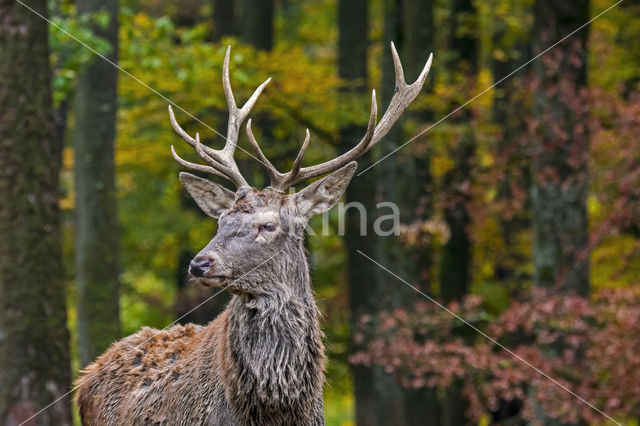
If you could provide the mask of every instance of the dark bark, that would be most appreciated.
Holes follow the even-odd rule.
[[[401,117],[390,131],[378,144],[375,149],[381,158],[390,154],[367,173],[378,173],[378,186],[382,201],[395,203],[399,207],[400,213],[400,219],[402,223],[409,223],[413,221],[413,206],[415,202],[412,191],[415,187],[415,171],[413,167],[413,156],[407,155],[404,149],[391,154],[403,142],[403,127],[404,119]],[[404,32],[402,28],[402,0],[384,0],[384,36],[382,62],[382,82],[380,108],[383,112],[392,98],[395,91],[395,74],[393,62],[389,49],[389,44],[393,41],[398,51],[403,53],[404,39]],[[394,271],[401,271],[410,282],[416,282],[415,270],[416,264],[412,250],[405,246],[394,236],[380,237],[381,252],[383,263]],[[395,292],[393,304],[397,306],[402,304],[403,300],[414,299],[412,294],[404,292]]]
[[[535,271],[535,284],[541,286],[557,286],[563,291],[575,291],[585,296],[589,292],[588,256],[588,238],[586,200],[588,182],[587,167],[588,135],[581,91],[586,86],[587,60],[586,53],[587,29],[583,29],[550,52],[534,64],[535,75],[540,84],[535,96],[535,114],[539,122],[532,173],[533,226],[534,236],[533,254]],[[537,0],[535,6],[533,55],[539,52],[585,23],[589,17],[589,2],[584,0],[571,0],[560,4],[551,0]]]
[[[243,0],[242,5],[242,17],[241,34],[243,41],[259,49],[268,51],[272,49],[273,45],[273,25],[274,5],[273,0]]]
[[[390,290],[388,281],[381,280],[379,267],[358,253],[360,251],[374,258],[379,258],[378,239],[372,231],[375,211],[377,174],[372,172],[354,178],[347,190],[346,195],[347,202],[358,202],[364,205],[367,216],[367,236],[360,236],[360,213],[355,209],[348,209],[346,213],[345,241],[348,255],[348,270],[351,342],[351,353],[363,348],[353,341],[353,333],[359,320],[364,314],[374,315],[381,310],[393,306],[393,296],[399,294],[398,289]],[[354,384],[356,413],[356,424],[367,426],[395,424],[400,426],[404,424],[404,405],[401,388],[396,384],[394,376],[388,373],[378,366],[351,366]],[[364,127],[352,126],[341,130],[340,134],[344,141],[343,150],[361,138],[365,131]],[[362,171],[371,164],[371,153],[359,158],[359,167]]]
[[[452,121],[458,133],[456,143],[451,152],[455,167],[445,175],[443,184],[444,204],[444,216],[451,232],[451,237],[444,247],[440,274],[441,296],[445,303],[460,299],[467,293],[470,282],[469,271],[471,260],[471,244],[467,229],[471,223],[468,209],[475,143],[470,123],[471,116],[468,110],[464,110]],[[477,71],[477,39],[473,31],[476,11],[471,0],[453,0],[451,14],[451,48],[456,55],[449,67],[453,73],[460,73],[470,82]]]
[[[363,314],[374,314],[381,309],[381,304],[388,302],[389,288],[381,283],[379,268],[356,251],[360,250],[373,257],[377,257],[377,238],[371,231],[375,213],[377,173],[371,171],[353,179],[347,190],[346,197],[348,202],[355,201],[362,203],[367,211],[367,236],[360,236],[360,213],[355,209],[347,209],[345,241],[347,248],[351,331]],[[342,96],[355,96],[362,99],[369,99],[367,86],[368,9],[366,0],[340,0],[338,4],[338,23],[339,29],[338,60],[339,76],[345,80],[346,87]],[[383,372],[380,367],[351,366],[354,383],[357,424],[366,426],[394,424],[403,425],[403,407],[400,388],[395,384],[393,376]],[[340,130],[341,143],[339,148],[343,151],[351,148],[365,134],[365,127],[350,125]],[[364,170],[371,162],[371,152],[359,159],[359,169]],[[353,331],[351,337],[351,352],[359,348],[353,341]]]
[[[392,40],[402,56],[406,80],[412,82],[417,78],[424,65],[433,44],[432,31],[432,13],[433,5],[431,0],[384,0],[384,39],[382,100],[381,105],[386,108],[395,92],[395,72],[388,46]],[[431,192],[430,159],[428,154],[416,155],[411,151],[416,146],[409,146],[385,158],[368,173],[378,173],[378,186],[381,192],[381,200],[394,202],[400,210],[400,220],[404,225],[428,219],[432,213]],[[383,263],[395,271],[401,272],[404,278],[425,291],[429,290],[431,259],[431,247],[410,247],[392,235],[379,238]],[[405,419],[396,419],[393,424],[422,425],[438,425],[440,421],[438,402],[435,389],[400,389]],[[412,136],[407,134],[403,128],[404,119],[400,119],[395,126],[376,148],[382,157],[390,153]],[[408,289],[386,289],[390,293],[384,298],[386,305],[379,309],[389,309],[400,306],[411,308],[417,295]],[[431,114],[427,111],[412,111],[405,113],[405,117],[425,120]],[[415,144],[425,143],[416,140]]]
[[[471,218],[469,210],[475,153],[475,140],[470,122],[472,114],[466,109],[451,121],[456,133],[455,141],[450,153],[454,164],[452,169],[443,178],[444,218],[450,230],[450,238],[443,247],[440,274],[440,287],[442,300],[445,304],[462,299],[468,292],[471,282],[470,269],[471,265],[472,245],[469,233]],[[476,32],[476,9],[473,0],[452,0],[451,11],[450,46],[454,56],[448,68],[454,73],[461,74],[466,87],[472,88],[478,68],[478,42]],[[466,424],[468,420],[465,415],[467,403],[461,392],[462,384],[456,381],[446,390],[443,418],[444,426],[455,426]],[[466,90],[467,96],[471,96],[471,90]],[[451,105],[452,109],[458,105]]]
[[[54,118],[56,126],[56,133],[59,141],[64,145],[66,141],[67,131],[67,125],[69,113],[71,94],[67,94],[56,106],[54,102]],[[58,68],[61,68],[70,55],[70,51],[65,51],[61,52],[58,52],[58,56],[57,63],[52,63],[51,65],[53,74],[55,74]],[[51,10],[49,10],[50,15],[55,18],[66,18],[65,14],[57,8],[61,5],[58,3],[52,3]]]
[[[61,241],[58,182],[61,163],[61,141],[57,138],[52,106],[47,22],[15,1],[2,1],[0,5],[0,122],[0,313],[0,424],[18,425],[70,390],[70,365]],[[30,424],[49,425],[71,425],[70,398],[62,398],[35,418]],[[44,16],[48,15],[45,0],[28,0],[26,4]]]
[[[66,98],[60,102],[57,108],[54,108],[54,118],[56,126],[56,136],[59,141],[64,144],[67,128],[67,124],[69,108],[69,102]]]
[[[273,0],[244,0],[242,8],[242,28],[241,32],[243,41],[257,49],[267,51],[271,51],[273,47],[274,5]],[[262,131],[261,142],[264,148],[268,150],[271,145],[275,143],[273,135],[274,120],[268,113],[254,116],[254,121],[260,124],[260,130]],[[261,175],[262,177],[267,178],[261,167],[252,161],[248,161],[241,170],[249,176]]]
[[[433,16],[434,0],[403,0],[403,50],[405,54],[403,60],[405,74],[407,81],[414,81],[419,75],[430,52],[434,51],[434,20]],[[413,166],[415,173],[413,178],[412,193],[409,200],[410,208],[415,216],[413,220],[422,221],[430,219],[433,214],[433,183],[430,164],[431,160],[431,153],[428,140],[418,139],[413,144],[423,144],[426,150],[419,149],[419,155],[411,155]],[[423,291],[431,291],[432,273],[432,258],[433,252],[431,246],[415,248],[417,266],[416,282]],[[406,116],[425,122],[430,122],[434,119],[432,111],[427,109],[407,111]],[[423,90],[428,93],[431,89],[434,76],[432,70]],[[405,141],[415,135],[406,135]]]
[[[468,233],[471,222],[468,206],[470,195],[468,187],[470,185],[473,151],[474,153],[473,138],[469,129],[465,128],[458,142],[459,146],[452,152],[455,164],[454,168],[445,175],[443,192],[445,197],[444,218],[450,231],[450,237],[444,246],[442,252],[440,276],[440,289],[443,302],[448,303],[459,300],[467,294],[470,284],[471,246],[470,238]]]
[[[234,5],[233,0],[213,0],[213,22],[214,26],[212,36],[212,41],[219,41],[224,36],[236,35]]]
[[[477,71],[478,55],[478,51],[479,47],[476,33],[477,29],[477,11],[473,0],[452,0],[451,4],[450,27],[450,46],[455,55],[452,61],[455,69],[469,72],[473,75]]]
[[[119,303],[118,229],[114,175],[114,151],[118,69],[98,57],[79,74],[76,90],[74,143],[75,155],[76,229],[77,326],[79,355],[82,366],[88,364],[120,336]],[[118,0],[78,0],[78,13],[88,13],[103,10],[111,16],[107,29],[94,28],[97,34],[110,42],[112,49],[108,56],[111,61],[118,62]]]
[[[523,76],[515,75],[503,81],[498,81],[517,69],[530,59],[530,49],[528,45],[529,34],[519,36],[510,32],[508,22],[496,16],[494,26],[493,47],[504,54],[492,56],[491,71],[496,84],[493,94],[492,122],[497,126],[498,135],[495,147],[497,162],[498,178],[496,202],[503,206],[498,218],[504,250],[503,256],[496,258],[495,274],[497,279],[506,286],[520,283],[529,277],[518,272],[519,266],[528,261],[513,247],[519,234],[530,227],[529,166],[529,158],[523,146],[528,139],[526,121],[528,117],[527,107],[524,101],[525,94]],[[524,194],[524,199],[519,209],[514,208],[514,197]],[[524,22],[531,10],[525,9],[524,14],[516,17]]]
[[[368,28],[368,8],[366,0],[355,0],[351,1],[343,0],[338,2],[338,23],[339,31],[338,54],[338,59],[339,77],[350,81],[348,85],[366,95],[367,66]]]

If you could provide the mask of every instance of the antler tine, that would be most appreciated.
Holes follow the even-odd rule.
[[[219,172],[215,169],[211,167],[187,161],[181,158],[176,152],[173,145],[171,145],[171,150],[173,158],[182,166],[194,170],[207,173],[213,174],[220,177],[226,177],[225,175]]]
[[[395,83],[395,93],[385,113],[378,124],[371,146],[373,146],[378,142],[389,132],[400,116],[408,106],[417,96],[421,91],[430,70],[433,58],[433,54],[431,53],[426,63],[417,80],[413,84],[408,85],[405,80],[402,65],[396,49],[394,43],[391,41],[391,47],[395,73],[396,74]]]
[[[252,126],[251,128],[252,120],[248,119],[246,126],[246,130],[249,141],[254,151],[264,168],[272,182],[273,182],[281,178],[282,174],[277,171],[277,170],[270,161],[264,154],[261,149],[252,131]]]
[[[410,103],[415,99],[420,92],[428,75],[432,62],[433,55],[431,54],[417,80],[409,86],[405,80],[402,64],[394,44],[391,41],[391,51],[393,59],[395,74],[395,92],[380,122],[376,126],[376,117],[377,113],[375,91],[372,94],[372,106],[369,122],[365,136],[354,148],[338,157],[324,163],[300,169],[296,177],[287,183],[292,185],[303,180],[319,176],[335,170],[358,158],[369,150],[383,138],[390,130]]]
[[[393,41],[391,47],[395,73],[395,92],[385,112],[377,124],[377,107],[375,90],[372,91],[371,110],[367,130],[362,140],[349,151],[327,162],[309,167],[301,167],[311,137],[307,128],[305,140],[295,160],[291,171],[285,174],[279,172],[266,157],[260,148],[251,129],[251,119],[247,124],[246,129],[250,143],[271,179],[271,188],[283,191],[301,181],[328,173],[337,169],[356,159],[370,149],[386,135],[407,107],[417,96],[421,90],[428,75],[433,57],[431,53],[417,80],[410,85],[406,83],[402,65]],[[223,66],[222,80],[224,92],[229,111],[229,116],[225,148],[218,150],[204,146],[200,142],[198,133],[194,140],[177,123],[170,105],[169,110],[171,123],[175,131],[190,145],[194,148],[210,167],[187,162],[178,156],[172,146],[172,154],[179,163],[186,167],[226,177],[240,187],[248,185],[238,168],[233,156],[237,145],[240,127],[247,117],[265,88],[271,82],[270,77],[258,87],[242,107],[238,108],[231,88],[229,72],[230,46],[226,50]]]
[[[247,117],[271,79],[270,77],[258,87],[244,105],[240,109],[236,104],[230,82],[229,72],[230,52],[230,45],[226,51],[223,66],[222,80],[224,92],[229,111],[229,115],[225,146],[218,150],[202,145],[197,134],[195,139],[188,135],[178,124],[171,106],[169,106],[170,120],[173,128],[190,146],[194,147],[202,158],[210,167],[189,163],[182,159],[172,150],[177,161],[184,166],[200,171],[204,171],[227,178],[238,187],[248,186],[247,182],[241,174],[234,158],[235,149],[237,145],[240,127]]]
[[[194,140],[177,122],[171,106],[169,106],[170,121],[174,130],[191,146],[197,151],[200,156],[209,166],[188,162],[177,155],[172,145],[172,155],[177,162],[186,167],[195,170],[213,174],[227,179],[234,183],[237,187],[248,186],[247,182],[240,173],[232,157],[230,161],[220,155],[222,151],[211,148],[200,143],[199,135],[197,132]]]
[[[194,148],[196,147],[196,142],[194,138],[193,138],[183,129],[181,127],[177,121],[171,105],[168,106],[170,118],[170,122],[174,131],[182,137],[184,141]],[[208,146],[204,146],[204,150],[210,155],[212,154],[214,150]]]
[[[297,156],[292,167],[290,174],[292,179],[296,178],[299,172],[310,141],[310,133],[308,127],[306,130],[305,138]]]
[[[235,183],[238,184],[234,179],[233,172],[227,164],[220,160],[218,152],[216,150],[210,149],[207,151],[205,150],[205,146],[201,143],[198,131],[197,133],[196,131],[195,146],[196,151],[203,160],[213,168],[227,177]]]
[[[372,90],[371,109],[367,130],[363,138],[354,148],[338,157],[324,163],[304,168],[299,168],[308,145],[309,141],[308,135],[294,163],[294,167],[290,173],[289,179],[282,182],[278,182],[277,186],[271,185],[280,190],[285,190],[290,186],[307,179],[319,176],[330,172],[354,160],[365,152],[369,147],[375,133],[377,114],[376,90]],[[297,173],[292,173],[297,170]]]
[[[225,55],[223,66],[223,88],[229,111],[229,118],[227,136],[227,141],[222,151],[228,156],[232,157],[237,144],[240,127],[249,114],[249,113],[256,103],[263,91],[270,82],[272,78],[269,78],[258,87],[247,101],[242,108],[238,108],[233,93],[230,82],[229,70],[230,54],[231,47],[228,45]]]
[[[392,40],[390,44],[391,46],[392,56],[394,68],[395,76],[395,81],[396,91],[400,87],[406,85],[406,80],[405,82],[403,67],[396,49],[395,45]]]
[[[305,139],[295,160],[291,171],[287,173],[280,173],[267,158],[262,151],[252,131],[252,120],[249,119],[246,126],[246,131],[251,145],[253,149],[268,175],[271,181],[270,188],[281,191],[285,191],[297,177],[303,160],[310,141],[310,134],[308,129],[306,129]]]

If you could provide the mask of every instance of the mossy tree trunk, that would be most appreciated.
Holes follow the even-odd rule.
[[[120,336],[119,303],[118,227],[114,175],[114,152],[118,70],[112,65],[96,56],[93,62],[79,74],[76,88],[74,145],[75,151],[76,233],[77,322],[79,356],[82,365],[86,365],[98,356],[115,340]],[[107,57],[117,63],[118,51],[118,0],[77,0],[79,14],[106,10],[110,19],[106,29],[95,27],[96,33],[108,40],[112,47]]]
[[[29,424],[50,425],[71,425],[70,398],[61,398],[70,389],[70,364],[61,240],[58,183],[61,164],[61,142],[56,136],[51,91],[47,22],[15,1],[2,1],[0,7],[0,170],[0,424],[18,425],[49,404],[60,399]],[[48,16],[46,0],[25,0],[26,4],[44,16]]]

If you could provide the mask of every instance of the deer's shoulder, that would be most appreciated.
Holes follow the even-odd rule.
[[[179,361],[192,351],[203,330],[202,326],[189,324],[185,325],[177,325],[165,330],[160,330],[147,327],[143,327],[136,333],[123,338],[115,342],[101,355],[84,369],[76,382],[78,390],[76,397],[81,413],[89,411],[102,411],[106,409],[109,401],[121,401],[123,395],[127,394],[137,388],[153,382],[173,369],[178,367]]]
[[[165,330],[160,330],[147,327],[143,327],[136,333],[126,337],[112,344],[109,349],[86,369],[90,370],[93,365],[116,367],[125,371],[131,368],[140,369],[157,369],[168,363],[173,363],[184,353],[190,350],[204,327],[192,324],[174,326]]]

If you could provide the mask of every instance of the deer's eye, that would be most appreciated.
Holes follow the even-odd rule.
[[[264,230],[270,232],[272,232],[276,230],[276,224],[273,222],[268,222],[260,226],[260,230]]]

